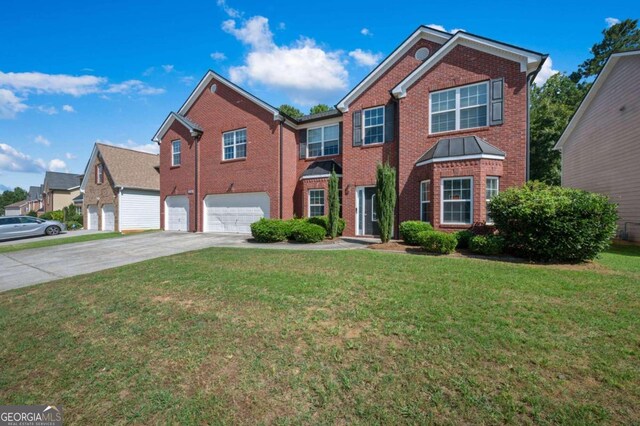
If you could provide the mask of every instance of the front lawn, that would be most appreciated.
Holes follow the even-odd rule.
[[[210,249],[158,259],[85,276],[0,294],[0,401],[4,404],[61,404],[68,423],[365,423],[513,423],[628,424],[640,422],[640,288],[640,249],[618,246],[596,263],[582,266],[540,266],[473,259],[385,253],[368,250],[320,252],[245,249]]]

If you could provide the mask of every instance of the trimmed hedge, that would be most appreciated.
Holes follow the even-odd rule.
[[[294,240],[298,242],[305,243],[314,243],[322,241],[326,235],[327,232],[326,229],[319,225],[304,221],[301,221],[293,226],[291,231],[291,235]]]
[[[455,248],[461,249],[465,249],[469,248],[470,242],[471,240],[475,235],[472,231],[468,230],[462,230],[457,232],[453,235],[455,235],[457,239],[457,247]]]
[[[310,217],[306,219],[300,219],[302,220],[306,220],[307,222],[321,226],[326,229],[326,235],[330,237],[331,233],[330,226],[328,216],[313,216],[315,217]],[[342,234],[346,225],[345,219],[339,217],[338,222],[338,235],[342,235]]]
[[[592,259],[607,248],[616,231],[617,206],[609,202],[605,196],[580,190],[545,185],[538,182],[531,182],[520,188],[510,188],[494,197],[490,202],[491,216],[500,234],[504,238],[508,251],[521,257],[545,261],[578,262]]]
[[[418,238],[418,234],[421,232],[433,231],[433,228],[431,224],[427,222],[417,221],[405,221],[400,224],[399,229],[400,236],[404,241],[406,243],[412,245],[420,245]]]
[[[262,243],[270,243],[284,241],[287,237],[288,228],[284,221],[277,219],[267,219],[263,218],[258,221],[251,224],[251,234],[256,241]]]
[[[426,251],[431,253],[446,254],[454,253],[458,241],[455,235],[453,234],[437,231],[425,231],[418,233],[417,238],[421,247]]]
[[[41,219],[46,220],[53,220],[61,222],[65,221],[64,220],[64,213],[60,210],[57,210],[53,211],[47,212],[40,216]]]
[[[469,243],[469,247],[472,252],[485,255],[498,255],[503,253],[505,244],[504,238],[500,236],[494,235],[477,235],[472,237]]]

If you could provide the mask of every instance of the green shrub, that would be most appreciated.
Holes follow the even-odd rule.
[[[500,236],[496,235],[477,235],[472,237],[469,243],[469,248],[475,253],[486,255],[498,255],[503,253],[505,244],[504,238]]]
[[[66,221],[65,224],[67,228],[67,230],[75,230],[80,229],[83,227],[82,223],[75,221]]]
[[[454,234],[437,231],[423,231],[418,234],[417,238],[421,247],[426,251],[432,253],[449,254],[454,252],[458,241],[457,240]]]
[[[340,210],[339,189],[339,179],[334,169],[331,171],[328,183],[328,203],[329,207],[327,232],[329,237],[336,238],[339,233]]]
[[[321,226],[326,229],[326,236],[331,236],[330,224],[328,216],[313,216],[315,217],[310,217],[306,219],[307,222]],[[346,225],[344,218],[339,218],[337,222],[337,235],[342,235],[342,234]],[[305,220],[303,219],[292,219],[295,220]]]
[[[404,241],[405,243],[413,245],[419,245],[418,236],[420,232],[432,231],[433,229],[430,223],[426,222],[418,221],[405,221],[400,224],[399,229],[400,236]]]
[[[315,243],[323,240],[326,234],[326,229],[319,225],[307,222],[302,221],[302,222],[295,224],[292,228],[291,234],[294,240],[298,242],[305,243]]]
[[[286,238],[287,227],[283,221],[279,219],[267,219],[263,218],[258,221],[251,224],[251,232],[253,237],[257,242],[264,243],[270,243],[284,241]]]
[[[378,221],[381,242],[386,243],[389,241],[393,231],[393,227],[395,220],[395,207],[397,199],[396,188],[396,169],[387,163],[383,164],[378,164],[376,178],[376,201],[375,205]]]
[[[470,241],[475,235],[472,231],[468,230],[463,230],[459,231],[454,234],[456,237],[458,242],[456,248],[461,249],[465,249],[469,248],[470,242]]]
[[[48,220],[53,220],[63,222],[64,220],[64,215],[63,211],[59,210],[55,210],[57,211],[52,211],[44,213],[41,217],[41,219]]]
[[[37,217],[37,213],[38,212],[31,210],[25,215],[33,217]]]
[[[577,262],[592,259],[607,248],[616,231],[617,207],[604,196],[580,190],[550,186],[536,182],[531,182],[520,188],[510,188],[490,200],[491,216],[509,251],[519,256],[537,260],[550,261]]]
[[[283,222],[284,230],[286,239],[291,240],[295,239],[294,238],[292,232],[295,226],[300,223],[305,223],[307,219],[301,218],[293,218]]]

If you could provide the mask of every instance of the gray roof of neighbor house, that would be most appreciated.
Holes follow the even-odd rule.
[[[341,166],[332,160],[327,160],[323,161],[316,161],[311,164],[302,174],[302,178],[307,178],[325,176],[330,175],[333,170],[335,170],[336,174],[340,175],[342,174],[342,170]]]
[[[95,144],[106,166],[107,171],[112,180],[115,187],[143,189],[159,191],[160,187],[159,173],[156,167],[159,163],[159,155],[102,144]]]
[[[322,119],[337,117],[343,114],[338,110],[333,108],[326,111],[321,112],[313,114],[304,115],[300,117],[293,119],[299,123],[319,120]]]
[[[430,161],[437,161],[440,159],[455,157],[478,156],[485,155],[499,157],[505,157],[505,153],[477,136],[471,136],[469,137],[462,137],[441,139],[432,147],[424,153],[416,163],[418,164]]]
[[[7,208],[19,208],[27,204],[27,200],[23,200],[21,201],[15,202],[11,204],[5,206],[5,210]]]
[[[28,194],[28,199],[32,201],[39,200],[42,198],[42,186],[30,186]]]
[[[66,173],[56,172],[47,171],[45,175],[44,186],[51,190],[68,190],[72,188],[79,187],[83,176],[82,175]]]
[[[79,203],[83,201],[83,198],[84,194],[82,193],[80,193],[77,197],[73,198],[73,202],[75,203]]]

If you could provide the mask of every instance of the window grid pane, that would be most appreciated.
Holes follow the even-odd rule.
[[[435,133],[486,126],[488,123],[488,87],[487,83],[482,83],[434,93],[430,94],[430,111],[431,133]]]
[[[471,223],[472,193],[470,178],[462,178],[460,179],[452,179],[443,181],[442,185],[443,191],[442,197],[443,213],[442,223]]]
[[[364,139],[363,143],[366,145],[376,143],[380,143],[384,142],[384,106],[375,108],[364,110]]]
[[[316,216],[320,216],[324,215],[324,190],[320,189],[321,190],[309,190],[309,216],[311,217]]]
[[[246,158],[246,148],[247,140],[246,129],[241,129],[239,130],[223,133],[223,145],[224,159],[228,160],[240,158]]]
[[[336,124],[307,130],[307,157],[317,157],[322,156],[335,155],[339,153],[339,125]]]
[[[430,181],[423,181],[420,185],[420,220],[426,222],[430,222]]]
[[[490,215],[489,206],[489,202],[492,198],[498,194],[499,190],[499,177],[488,177],[486,180],[486,203],[487,208],[485,221],[488,223],[494,223]]]

